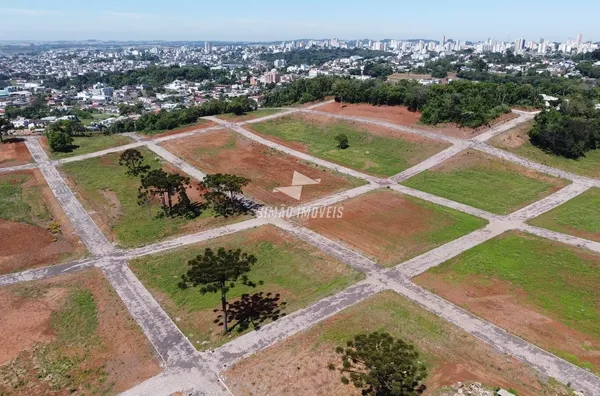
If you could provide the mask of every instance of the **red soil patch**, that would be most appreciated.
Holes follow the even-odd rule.
[[[398,193],[385,190],[366,194],[341,203],[343,207],[343,217],[334,220],[323,218],[294,219],[307,227],[332,239],[339,240],[373,257],[385,265],[395,265],[424,252],[434,247],[422,236],[439,227],[445,227],[449,225],[447,219],[442,218],[433,211]]]
[[[31,178],[23,184],[23,189],[31,188],[35,186],[40,188],[42,202],[52,216],[52,221],[42,221],[34,225],[0,219],[0,265],[0,274],[12,272],[30,268],[59,263],[69,258],[81,257],[86,250],[83,244],[79,239],[76,232],[38,170],[28,170],[4,175],[0,177],[8,177],[12,175],[23,174],[29,175]],[[60,224],[60,234],[53,234],[46,228],[53,222]]]
[[[444,298],[505,329],[516,335],[529,341],[549,351],[563,351],[576,356],[582,361],[586,361],[600,368],[600,340],[594,339],[539,312],[526,301],[527,297],[525,292],[509,283],[494,278],[491,283],[480,277],[473,275],[459,284],[447,282],[442,274],[423,273],[414,279],[416,283],[430,290]]]
[[[291,206],[311,201],[338,191],[353,187],[352,182],[341,175],[306,164],[295,158],[284,154],[229,131],[217,131],[204,134],[200,137],[194,136],[163,143],[165,148],[188,161],[206,173],[229,173],[249,178],[253,181],[245,188],[244,192],[255,199],[266,204]],[[273,192],[273,188],[291,186],[294,170],[312,179],[321,179],[321,184],[304,186],[300,201],[279,192]]]
[[[502,148],[514,149],[518,148],[524,144],[524,143],[529,142],[529,138],[528,134],[534,123],[533,119],[515,127],[506,132],[492,138],[490,142],[494,146]]]
[[[306,331],[285,340],[234,365],[223,374],[232,392],[239,396],[272,395],[348,395],[358,396],[362,394],[354,386],[341,384],[339,372],[328,370],[328,363],[340,361],[340,356],[335,353],[335,344],[320,338],[330,330],[336,331],[342,324],[347,328],[351,325],[356,333],[365,331],[364,326],[356,321],[362,322],[371,315],[375,315],[374,321],[386,315],[380,307],[371,311],[368,301],[346,310]],[[427,388],[425,395],[429,395],[442,387],[461,382],[479,382],[489,386],[516,389],[520,395],[536,396],[561,394],[562,389],[548,389],[551,385],[541,386],[539,377],[533,369],[506,355],[498,354],[485,344],[457,328],[438,319],[398,296],[385,292],[369,300],[378,299],[389,304],[410,304],[409,317],[393,322],[387,317],[383,318],[385,328],[392,326],[402,326],[402,320],[409,322],[422,318],[437,324],[436,331],[444,331],[439,338],[426,335],[410,333],[403,337],[416,345],[417,349],[427,356],[429,374],[425,381]]]
[[[23,165],[31,162],[32,158],[29,151],[26,146],[24,142],[20,141],[12,142],[0,143],[0,168],[5,167]]]
[[[0,394],[31,395],[51,394],[63,395],[72,394],[72,390],[66,389],[52,391],[48,382],[37,377],[36,348],[56,340],[51,323],[52,314],[61,310],[71,290],[79,288],[90,290],[97,305],[98,327],[95,333],[101,341],[101,345],[93,345],[85,360],[73,369],[93,371],[90,377],[85,376],[85,386],[100,383],[101,379],[93,370],[101,368],[108,374],[104,385],[99,386],[110,388],[112,392],[121,392],[157,374],[161,371],[152,348],[128,313],[120,300],[98,270],[92,270],[81,273],[60,276],[45,280],[11,286],[0,290],[0,315],[3,319],[0,323],[0,345],[6,346],[0,349],[0,366],[9,363],[22,369],[4,377],[0,376]],[[61,355],[72,356],[80,355],[82,351],[58,342],[57,347]],[[24,385],[16,389],[12,389],[7,381],[13,382],[17,379],[23,381]]]
[[[186,132],[205,129],[219,124],[209,120],[204,120],[196,124],[184,127],[178,128],[154,135],[152,135],[152,138],[158,138]]]
[[[450,136],[462,138],[471,138],[489,130],[492,126],[503,123],[518,117],[518,115],[511,113],[504,114],[491,122],[489,126],[483,126],[476,128],[461,127],[455,124],[440,124],[433,126],[425,125],[420,123],[421,112],[410,112],[406,106],[376,106],[368,104],[342,104],[334,102],[314,109],[314,110],[337,114],[377,119],[388,121],[393,123],[439,133]]]

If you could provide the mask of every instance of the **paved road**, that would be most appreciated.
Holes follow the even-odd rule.
[[[530,364],[535,368],[591,395],[600,387],[600,378],[528,343],[432,294],[411,283],[408,279],[508,230],[516,229],[557,241],[600,252],[600,243],[586,240],[527,225],[523,223],[581,194],[591,186],[600,186],[600,181],[579,176],[539,164],[491,147],[483,142],[519,123],[531,118],[531,114],[520,112],[520,117],[509,124],[499,126],[469,141],[374,120],[336,115],[315,111],[318,104],[307,108],[298,108],[249,122],[233,124],[218,120],[221,125],[152,140],[137,137],[138,141],[128,145],[58,161],[50,161],[36,139],[27,139],[27,145],[37,163],[26,165],[29,169],[39,167],[55,195],[92,254],[90,258],[69,263],[0,276],[0,286],[40,279],[96,266],[102,269],[132,315],[156,349],[166,365],[165,372],[131,389],[126,395],[167,395],[178,389],[195,394],[218,395],[229,393],[218,381],[218,372],[226,365],[305,329],[382,290],[394,290],[503,352],[508,353]],[[159,155],[199,179],[203,174],[155,143],[204,133],[225,126],[249,138],[297,157],[364,180],[369,184],[311,202],[300,208],[333,204],[386,186],[397,191],[483,218],[491,222],[486,227],[423,254],[392,269],[384,269],[358,252],[284,219],[255,219],[172,239],[135,249],[123,250],[115,249],[106,239],[77,200],[54,165],[67,162],[72,162],[120,151],[128,147],[147,146]],[[367,279],[345,290],[231,342],[211,353],[199,353],[195,349],[125,264],[128,259],[158,253],[260,226],[272,224],[315,246],[367,275]],[[376,178],[290,149],[262,138],[242,128],[242,124],[264,121],[295,112],[307,112],[374,124],[449,142],[453,145],[432,158],[389,179]],[[477,149],[539,171],[574,181],[571,185],[508,216],[501,216],[396,184],[437,164],[470,147]],[[13,170],[26,168],[14,166]]]

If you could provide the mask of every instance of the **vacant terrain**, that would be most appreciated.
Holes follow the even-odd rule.
[[[192,124],[183,126],[169,130],[165,130],[148,132],[137,132],[141,135],[147,135],[153,138],[157,138],[174,135],[181,133],[188,132],[205,129],[211,127],[219,125],[209,120],[202,119],[198,119],[197,122]]]
[[[407,186],[498,214],[505,215],[540,199],[554,192],[567,185],[568,181],[545,175],[512,163],[494,158],[486,154],[472,150],[468,150],[442,163],[403,182]]]
[[[86,250],[76,234],[70,222],[64,213],[38,170],[29,170],[16,172],[0,174],[0,247],[0,274],[22,270],[29,268],[58,263],[85,255]]]
[[[429,374],[424,382],[427,387],[426,394],[433,392],[438,388],[458,382],[477,381],[493,389],[498,386],[518,391],[519,395],[537,396],[542,395],[568,395],[567,390],[555,381],[542,379],[533,369],[505,355],[498,354],[487,345],[395,293],[387,290],[316,325],[310,329],[287,339],[242,361],[227,370],[224,375],[227,384],[236,396],[264,395],[361,395],[355,387],[341,383],[339,372],[329,370],[328,365],[335,362],[339,365],[341,360],[335,352],[336,346],[342,346],[356,334],[363,332],[384,331],[413,343],[421,353],[428,367]]]
[[[292,148],[348,167],[363,172],[378,176],[392,176],[418,163],[448,147],[448,144],[399,131],[362,123],[336,120],[330,117],[315,115],[292,115],[257,123],[246,127],[264,137]],[[339,134],[347,135],[349,142],[349,147],[345,149],[338,149],[335,138]]]
[[[0,289],[0,317],[0,346],[0,395],[54,395],[93,394],[112,395],[130,388],[138,383],[159,373],[161,369],[152,348],[128,313],[119,298],[98,270],[90,270],[85,272],[52,278],[47,280],[21,284]]]
[[[4,167],[8,167],[22,165],[32,162],[31,156],[25,144],[25,142],[19,139],[5,139],[4,143],[0,143],[0,168]]]
[[[197,218],[192,220],[181,217],[172,218],[158,216],[161,212],[159,200],[153,200],[149,205],[139,206],[138,198],[139,177],[127,176],[125,167],[118,165],[120,153],[114,153],[105,156],[72,163],[64,164],[61,168],[78,193],[78,197],[88,209],[93,218],[108,236],[123,246],[137,246],[159,240],[171,236],[216,227],[240,219],[236,217],[228,218],[215,218],[212,211],[206,210]],[[146,164],[154,168],[162,167],[173,173],[173,168],[165,164],[153,153],[146,149],[141,149]],[[200,201],[197,181],[193,181],[192,185],[187,191],[191,201]]]
[[[86,154],[110,148],[121,146],[133,142],[130,138],[120,135],[108,135],[98,134],[93,136],[75,137],[73,139],[73,144],[70,151],[66,152],[52,152],[49,147],[46,137],[41,137],[40,141],[47,152],[52,159],[59,159],[66,158],[78,155]]]
[[[222,335],[222,327],[214,323],[217,314],[213,310],[220,307],[220,293],[202,295],[197,289],[181,290],[178,286],[181,275],[187,271],[187,261],[204,252],[205,248],[209,247],[216,251],[220,246],[229,249],[240,249],[244,252],[254,254],[258,260],[248,275],[251,280],[255,282],[262,280],[265,284],[252,288],[238,284],[228,294],[230,303],[236,300],[244,293],[270,292],[281,295],[281,302],[285,301],[284,313],[289,313],[343,289],[362,278],[362,274],[355,272],[344,264],[326,255],[310,245],[295,238],[272,226],[264,226],[259,228],[224,237],[205,243],[165,254],[136,259],[131,264],[131,268],[169,314],[182,331],[198,349],[206,349],[220,345],[241,334],[235,329],[228,335]]]
[[[385,266],[396,265],[452,240],[467,234],[486,225],[485,221],[457,211],[387,190],[378,190],[337,204],[343,207],[343,217],[338,219],[314,218],[294,218],[297,222],[331,239],[341,241],[353,248],[366,253]]]
[[[495,137],[489,142],[494,146],[506,150],[539,163],[585,176],[596,178],[600,178],[600,149],[589,151],[584,156],[577,159],[570,159],[550,153],[548,153],[530,143],[528,133],[533,124],[533,121],[521,124],[505,133]]]
[[[267,108],[265,109],[261,109],[254,111],[241,115],[236,115],[232,113],[217,115],[216,117],[220,119],[234,123],[252,120],[276,114],[282,111],[281,109],[271,109]]]
[[[330,170],[306,163],[298,159],[248,139],[229,130],[224,130],[206,133],[201,136],[193,136],[163,143],[164,147],[187,161],[207,174],[216,173],[228,173],[249,178],[252,182],[244,189],[244,193],[262,203],[273,205],[295,205],[308,202],[330,194],[361,185],[363,182]],[[279,192],[274,192],[273,188],[290,186],[295,171],[315,180],[320,180],[319,184],[310,185],[303,188],[300,201]]]
[[[575,364],[600,374],[600,304],[600,288],[600,255],[595,253],[517,232],[509,232],[475,247],[416,278],[417,283],[507,330]]]

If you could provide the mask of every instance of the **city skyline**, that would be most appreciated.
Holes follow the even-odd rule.
[[[288,5],[269,0],[263,1],[257,6],[249,8],[244,1],[232,0],[225,9],[217,4],[200,4],[187,0],[166,4],[152,0],[143,2],[136,0],[125,3],[109,0],[99,3],[82,3],[70,0],[56,0],[51,5],[39,0],[22,0],[18,5],[11,1],[0,0],[0,15],[4,18],[0,29],[0,38],[13,41],[96,40],[141,41],[145,40],[226,41],[267,41],[337,37],[343,40],[353,40],[367,37],[375,40],[388,39],[415,39],[438,40],[444,34],[447,39],[481,41],[491,38],[498,41],[513,41],[519,38],[538,41],[540,36],[549,41],[577,40],[577,34],[582,33],[584,41],[600,41],[600,28],[593,20],[600,8],[597,3],[586,0],[578,3],[578,7],[564,8],[557,2],[531,1],[526,4],[513,0],[497,4],[481,4],[470,0],[462,3],[460,9],[448,7],[444,2],[435,0],[429,3],[427,9],[415,4],[389,4],[383,1],[353,1],[321,3],[308,0],[299,5]]]

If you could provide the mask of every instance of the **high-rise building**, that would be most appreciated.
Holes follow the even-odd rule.
[[[577,39],[577,46],[580,47],[583,42],[583,37],[581,31],[579,34],[578,32]]]
[[[441,38],[440,43],[441,47],[444,47],[445,45],[445,35],[442,35]]]
[[[205,47],[204,45],[205,49],[204,47],[206,53],[210,53],[212,50],[212,46],[209,42],[205,42]]]

